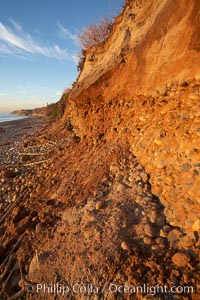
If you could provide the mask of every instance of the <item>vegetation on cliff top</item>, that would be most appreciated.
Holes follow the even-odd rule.
[[[80,73],[82,71],[86,55],[86,51],[92,47],[99,44],[103,43],[109,36],[111,32],[113,24],[113,21],[109,19],[105,16],[99,24],[92,24],[87,27],[84,27],[81,34],[78,37],[79,42],[82,48],[82,49],[78,54],[79,60],[77,68]]]

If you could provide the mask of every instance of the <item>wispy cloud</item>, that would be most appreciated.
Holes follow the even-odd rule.
[[[69,29],[65,27],[59,22],[57,22],[58,30],[59,37],[60,36],[68,40],[72,40],[78,47],[79,45],[78,38],[77,34],[73,34]]]
[[[11,54],[20,56],[25,57],[33,55],[38,55],[56,59],[63,61],[68,60],[74,60],[68,53],[66,49],[62,49],[57,45],[48,46],[39,44],[38,42],[33,39],[31,35],[25,32],[24,31],[21,26],[14,21],[10,20],[12,24],[13,28],[6,26],[0,22],[0,54],[12,55]]]

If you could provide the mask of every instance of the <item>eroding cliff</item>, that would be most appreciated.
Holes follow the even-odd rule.
[[[66,291],[65,296],[71,299],[131,299],[144,300],[151,299],[164,300],[187,299],[198,300],[200,293],[199,281],[200,275],[200,189],[199,169],[200,165],[200,54],[199,50],[200,2],[196,0],[181,1],[175,0],[127,0],[121,15],[116,18],[111,35],[104,43],[87,51],[84,67],[71,92],[64,99],[65,107],[64,116],[61,121],[38,132],[34,136],[25,138],[13,148],[6,144],[9,154],[13,156],[12,166],[17,165],[17,169],[1,170],[1,184],[4,190],[0,223],[0,266],[2,270],[0,277],[0,294],[3,299],[17,299],[22,296],[25,300],[41,299],[56,300],[61,294],[44,292],[55,282]],[[25,292],[25,287],[31,284],[31,293]],[[112,284],[118,286],[116,291],[109,290]],[[41,288],[39,293],[36,288],[38,283]],[[11,284],[2,285],[3,280]],[[144,289],[148,286],[154,289]],[[23,160],[24,155],[28,162]]]
[[[153,1],[129,1],[120,16],[116,18],[110,38],[104,43],[88,50],[83,70],[69,98],[66,115],[74,125],[78,134],[82,137],[86,136],[94,139],[103,134],[107,143],[124,141],[129,143],[134,155],[141,161],[150,174],[152,187],[156,195],[162,199],[169,222],[176,226],[180,226],[191,232],[193,223],[198,220],[200,196],[198,187],[199,161],[199,74],[200,57],[198,36],[200,23],[199,13],[200,3],[192,0],[179,2],[170,0],[162,1],[151,0]]]
[[[112,33],[109,39],[104,43],[90,49],[87,53],[83,70],[79,77],[78,81],[79,91],[94,83],[104,74],[108,73],[108,71],[115,70],[109,85],[102,92],[103,96],[107,98],[112,94],[113,96],[119,93],[123,93],[128,97],[138,94],[151,94],[154,89],[162,88],[168,83],[175,79],[178,80],[189,78],[193,78],[199,70],[200,57],[199,56],[200,45],[199,38],[200,20],[199,16],[200,4],[197,0],[181,1],[175,0],[160,1],[156,0],[144,1],[130,1],[120,16],[116,18]]]

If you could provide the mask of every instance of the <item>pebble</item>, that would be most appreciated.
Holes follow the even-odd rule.
[[[2,174],[3,178],[14,178],[17,174],[16,175],[15,171],[11,170],[5,170],[1,172],[3,173]]]
[[[17,198],[17,195],[15,195],[17,194],[13,195],[12,201],[15,202]]]
[[[199,232],[200,230],[200,219],[198,219],[193,223],[192,228],[193,232],[196,232],[194,231]]]
[[[151,237],[144,237],[143,241],[144,241],[145,244],[150,245],[151,245],[153,241]]]
[[[37,270],[38,272],[38,265],[37,258],[38,257],[34,256],[31,261],[29,267],[29,274],[32,274],[36,272]]]
[[[162,169],[166,167],[167,165],[167,161],[162,161],[158,160],[160,161],[155,161],[155,165],[157,169]]]
[[[45,223],[40,222],[40,223],[37,224],[35,228],[36,233],[38,233],[38,234],[43,232],[45,227]]]
[[[170,231],[170,226],[167,225],[163,227],[160,231],[160,236],[163,237],[167,237]]]
[[[160,95],[163,96],[167,96],[168,90],[167,88],[164,88],[160,90]]]
[[[74,136],[73,139],[74,144],[75,143],[79,143],[81,139],[80,138],[79,136]]]
[[[195,77],[196,82],[197,81],[200,81],[200,73],[198,73]]]
[[[104,201],[98,201],[95,206],[97,211],[98,210],[99,210],[103,208],[105,204]]]
[[[156,244],[160,246],[162,248],[164,248],[166,245],[165,240],[167,240],[161,237],[157,237],[159,238],[156,238],[155,243],[156,241]]]
[[[152,237],[156,237],[156,236],[158,232],[157,228],[152,226],[153,225],[147,224],[144,226],[144,231],[146,235]]]
[[[187,87],[188,85],[187,81],[182,80],[179,82],[179,86],[182,87]]]
[[[163,145],[163,141],[160,139],[154,139],[154,143],[159,146]]]
[[[177,277],[181,276],[180,275],[179,271],[175,269],[173,269],[171,273],[171,275],[175,275]]]
[[[130,249],[126,242],[122,242],[121,244],[121,248],[124,250],[129,251]]]
[[[190,280],[190,276],[189,278],[188,274],[183,274],[183,280],[185,284],[189,284],[188,283]]]
[[[190,100],[196,100],[196,101],[200,100],[200,96],[196,94],[190,94],[189,97]]]
[[[157,214],[156,211],[150,211],[149,215],[148,216],[151,223],[156,223],[157,218]]]
[[[183,253],[178,253],[177,251],[177,253],[173,255],[172,260],[172,261],[176,266],[181,267],[186,267],[187,265],[190,261],[190,257],[187,255]]]
[[[167,237],[169,242],[172,244],[178,241],[182,234],[179,230],[175,229],[174,229],[170,231]]]
[[[173,91],[169,93],[169,96],[172,97],[176,96],[176,93]]]
[[[193,233],[190,233],[190,235],[187,235],[180,238],[179,247],[181,247],[185,249],[189,249],[190,248],[195,244],[196,240],[196,239]]]
[[[172,185],[174,182],[174,178],[170,177],[165,177],[165,180],[167,184]]]
[[[185,172],[189,171],[192,167],[191,164],[187,163],[183,164],[182,164],[180,168],[181,170],[181,171]]]
[[[152,97],[155,98],[159,97],[160,95],[158,91],[153,91],[152,93]]]

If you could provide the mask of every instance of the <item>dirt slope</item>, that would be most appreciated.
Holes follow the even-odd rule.
[[[61,122],[37,132],[34,136],[24,138],[10,154],[13,158],[13,164],[18,167],[14,177],[6,178],[3,168],[1,174],[3,192],[3,202],[1,206],[0,251],[0,299],[53,299],[167,299],[199,299],[200,257],[200,196],[199,192],[200,142],[200,96],[199,13],[200,3],[196,0],[182,1],[162,0],[128,1],[121,15],[116,18],[111,37],[102,45],[97,46],[87,52],[84,68],[66,101],[65,115]],[[22,159],[30,155],[26,164]],[[143,286],[143,289],[136,290],[137,286]],[[24,153],[23,157],[19,160],[20,153]],[[38,155],[31,158],[30,153]]]

